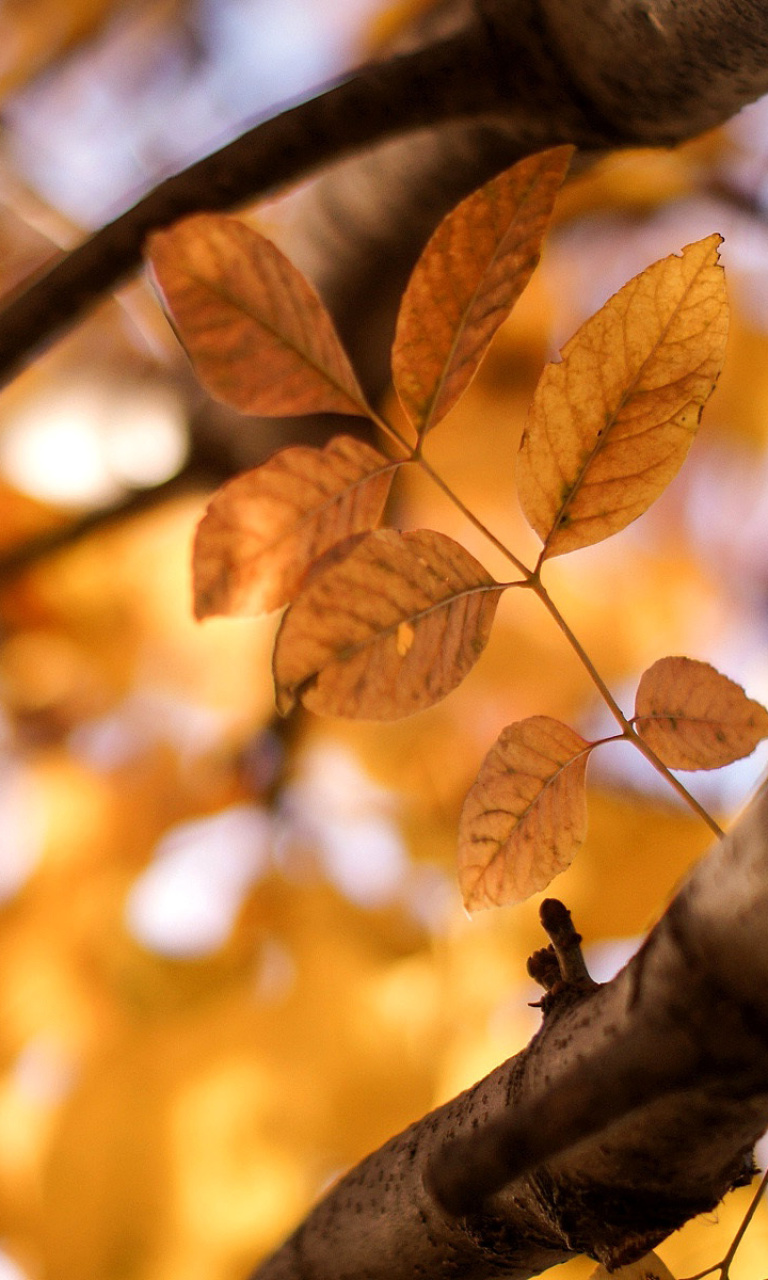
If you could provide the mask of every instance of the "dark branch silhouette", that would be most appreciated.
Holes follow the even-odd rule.
[[[671,144],[718,123],[768,88],[768,14],[760,0],[689,0],[682,6],[671,0],[606,5],[589,0],[443,0],[412,38],[416,48],[363,68],[313,98],[259,124],[221,150],[162,182],[135,206],[64,257],[10,300],[0,315],[0,379],[6,380],[67,324],[138,268],[147,234],[195,211],[226,209],[273,192],[355,151],[367,151],[384,140],[431,129],[443,156],[436,169],[444,191],[436,198],[430,193],[436,167],[429,163],[421,180],[418,151],[410,179],[410,206],[428,205],[430,225],[465,192],[524,153],[565,141],[590,150],[637,144]],[[440,126],[452,128],[466,159],[451,173],[456,146],[440,147]],[[388,201],[386,164],[376,187],[385,207]]]

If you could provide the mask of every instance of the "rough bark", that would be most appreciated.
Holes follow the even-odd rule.
[[[566,972],[544,999],[544,1023],[528,1048],[462,1095],[422,1119],[365,1160],[338,1183],[283,1246],[256,1271],[254,1280],[409,1280],[413,1277],[522,1280],[582,1252],[612,1267],[637,1259],[694,1214],[713,1208],[727,1190],[750,1174],[752,1146],[768,1124],[768,794],[764,791],[721,843],[696,867],[634,958],[612,982],[598,986]]]
[[[229,207],[274,191],[341,157],[413,131],[451,126],[454,139],[436,165],[445,190],[433,203],[435,216],[472,186],[519,155],[554,143],[570,142],[589,150],[641,143],[671,144],[716,124],[768,89],[768,11],[761,0],[560,0],[444,0],[405,50],[381,63],[364,67],[345,81],[259,125],[217,153],[165,181],[137,205],[65,257],[44,276],[10,302],[0,317],[0,378],[7,378],[33,353],[102,294],[137,268],[146,234],[193,211]],[[411,170],[409,210],[420,208],[418,192],[428,190],[417,167]],[[476,145],[478,157],[451,168],[453,151],[470,156]],[[376,190],[387,200],[390,190],[386,164]],[[422,143],[422,161],[433,172]]]

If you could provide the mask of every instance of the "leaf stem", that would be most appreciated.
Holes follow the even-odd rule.
[[[420,440],[413,446],[408,441],[390,422],[368,407],[367,415],[377,428],[400,445],[407,453],[406,461],[420,461]]]
[[[768,1185],[768,1169],[763,1174],[745,1215],[726,1253],[721,1261],[694,1275],[685,1280],[702,1280],[708,1276],[720,1271],[720,1280],[729,1280],[730,1268],[739,1247],[759,1205],[761,1199]]]
[[[446,482],[423,457],[419,443],[411,452],[411,460],[415,461],[473,526],[523,575],[523,581],[517,585],[528,587],[536,594],[578,658],[621,729],[621,737],[634,745],[685,803],[719,839],[725,833],[716,821],[637,732],[631,720],[625,715],[611,691],[581,643],[560,612],[542,582],[540,576],[541,560],[532,571],[471,511]],[[401,443],[405,443],[399,435],[393,432]]]
[[[531,571],[514,554],[464,503],[441,476],[433,469],[420,452],[414,451],[414,459],[435,484],[466,518],[506,559],[510,561],[525,578],[525,585],[529,585],[532,575]]]
[[[705,823],[719,839],[724,835],[723,830],[709,813],[662,761],[649,745],[640,737],[631,721],[625,716],[615,698],[578,639],[565,620],[538,576],[533,574],[528,584],[538,597],[577,655],[622,730],[622,736],[636,747],[682,799]]]
[[[684,785],[660,759],[648,744],[632,728],[625,736],[631,741],[650,763],[665,779],[690,808],[702,819],[718,839],[722,838],[725,833],[716,821]]]
[[[624,714],[603,678],[597,670],[588,654],[560,612],[538,576],[534,573],[530,578],[529,585],[546,609],[578,657],[614,717],[622,730],[622,736],[629,736],[634,732],[631,723]]]
[[[754,1194],[753,1198],[741,1224],[721,1264],[722,1272],[722,1280],[727,1280],[731,1264],[756,1211],[768,1183],[768,1169],[763,1175]]]

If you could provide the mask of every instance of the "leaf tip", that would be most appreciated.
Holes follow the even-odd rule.
[[[293,689],[275,682],[275,703],[276,709],[279,715],[284,718],[288,716],[297,705],[297,698]]]

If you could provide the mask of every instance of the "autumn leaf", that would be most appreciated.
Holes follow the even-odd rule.
[[[674,1280],[674,1277],[665,1264],[654,1251],[635,1262],[608,1272],[604,1266],[598,1266],[591,1276],[589,1280]]]
[[[278,710],[285,715],[299,698],[309,710],[354,718],[396,719],[431,706],[458,685],[477,660],[487,642],[501,589],[469,552],[445,535],[426,530],[403,533],[382,529],[359,539],[347,555],[313,577],[284,617],[275,645],[274,672]]]
[[[537,387],[519,454],[518,487],[525,516],[544,543],[541,560],[595,543],[626,527],[657,499],[682,465],[698,425],[702,409],[715,384],[723,359],[727,330],[727,303],[723,271],[718,264],[719,235],[712,235],[648,268],[619,291],[563,348],[561,363],[547,365]]]
[[[273,243],[242,222],[225,216],[198,214],[150,237],[148,259],[177,331],[201,382],[215,397],[242,412],[269,416],[332,412],[366,416],[371,413],[328,313],[307,281]]]
[[[309,566],[331,547],[353,534],[373,528],[380,519],[397,464],[362,442],[347,436],[336,436],[322,449],[303,446],[285,448],[259,467],[235,478],[217,491],[197,529],[193,553],[194,615],[199,619],[216,614],[252,616],[275,609],[290,601],[298,590]]]
[[[768,735],[768,711],[758,702],[747,697],[742,687],[706,663],[683,657],[667,657],[655,662],[641,677],[636,696],[635,723],[640,736],[669,768],[683,770],[715,769],[750,754],[759,742]]]
[[[487,756],[462,808],[459,832],[459,882],[467,910],[519,902],[547,886],[556,875],[565,870],[585,838],[587,821],[585,783],[586,762],[591,745],[563,723],[546,716],[534,716],[506,727]]]
[[[422,435],[443,418],[471,381],[493,337],[522,292],[538,262],[542,243],[551,215],[555,197],[564,177],[574,148],[562,146],[525,159],[497,177],[462,202],[440,223],[415,267],[401,305],[392,357],[393,382],[408,416]]]

